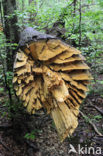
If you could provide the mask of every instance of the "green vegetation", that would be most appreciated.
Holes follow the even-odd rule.
[[[26,133],[24,137],[24,138],[32,140],[34,140],[36,136],[35,135],[35,131],[30,132],[32,133]]]
[[[92,74],[94,78],[91,85],[89,86],[90,90],[88,94],[93,96],[97,95],[101,98],[103,98],[103,34],[103,0],[83,0],[85,1],[79,0],[49,0],[51,1],[45,0],[15,0],[15,4],[9,3],[9,0],[6,4],[6,0],[0,0],[0,7],[1,11],[0,16],[0,103],[3,107],[7,107],[7,112],[0,112],[3,117],[7,115],[9,119],[16,118],[20,112],[24,110],[21,103],[15,95],[13,88],[12,82],[13,72],[13,64],[15,56],[15,49],[17,48],[19,39],[20,38],[16,36],[26,27],[32,27],[42,32],[50,33],[51,34],[56,35],[67,43],[81,50],[83,55],[86,57],[87,62],[91,69]],[[87,123],[91,120],[98,121],[102,119],[102,115],[93,115],[90,119],[86,116],[83,116]],[[36,136],[35,130],[30,133],[25,133],[27,134],[23,137],[27,139],[34,140]],[[11,6],[12,10],[8,9],[6,13],[4,5],[5,4]],[[2,32],[1,27],[4,27]],[[54,127],[54,122],[51,126]],[[6,22],[10,20],[10,23]],[[13,24],[12,21],[16,21]]]

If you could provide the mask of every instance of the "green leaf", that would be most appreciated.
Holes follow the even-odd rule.
[[[26,133],[24,137],[24,138],[34,140],[36,136],[35,135],[35,131],[30,132],[32,133]]]
[[[0,90],[0,92],[3,92],[4,90],[5,89],[1,87]]]
[[[102,119],[102,116],[101,115],[98,115],[94,116],[94,119]]]

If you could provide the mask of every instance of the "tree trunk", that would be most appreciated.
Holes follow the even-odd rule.
[[[73,18],[75,18],[76,10],[76,6],[77,0],[74,0],[73,5],[74,9],[73,10]],[[75,23],[73,21],[73,31],[75,34],[75,29],[74,31],[75,27]]]
[[[29,0],[29,5],[32,1],[34,0]]]
[[[16,24],[17,22],[17,17],[18,16],[14,15],[14,11],[16,10],[16,0],[2,0],[3,9],[4,15],[4,31],[6,38],[7,44],[9,44],[11,45],[7,47],[7,64],[8,70],[12,71],[10,70],[12,70],[12,65],[14,53],[11,46],[12,43],[17,43],[19,39],[18,32],[18,28]]]
[[[82,19],[81,14],[82,16],[81,7],[81,2],[83,1],[80,0],[79,11],[79,49],[81,49],[81,34],[82,36],[81,32],[82,34],[81,29],[81,21]]]
[[[22,0],[22,11],[23,13],[25,8],[25,4],[24,0]],[[24,22],[24,17],[22,15],[22,25]]]

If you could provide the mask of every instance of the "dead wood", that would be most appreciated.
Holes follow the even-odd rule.
[[[89,68],[85,62],[85,58],[82,56],[80,51],[66,44],[60,40],[52,36],[45,34],[40,33],[32,28],[27,28],[21,33],[21,37],[14,64],[14,75],[13,82],[15,91],[17,96],[22,100],[24,105],[27,109],[30,114],[36,114],[34,113],[44,107],[53,119],[57,129],[57,130],[62,142],[68,135],[71,136],[78,124],[78,120],[77,117],[79,113],[79,109],[80,105],[85,97],[88,90],[88,86],[89,82],[92,78],[91,74],[89,72]]]
[[[87,118],[89,123],[93,128],[96,133],[100,136],[103,136],[103,134],[100,133],[96,126],[91,120],[91,119],[88,118],[88,116],[86,116],[83,112],[79,111],[79,112],[83,118]]]
[[[94,105],[89,101],[89,106],[92,106],[94,108],[103,116],[103,110],[102,110],[98,107]]]
[[[11,148],[8,148],[6,144],[3,142],[1,138],[0,139],[0,143],[9,153],[10,151],[11,156],[15,155],[14,154],[10,149]]]
[[[48,39],[55,39],[56,37],[50,35],[44,34],[33,29],[34,28],[29,27],[25,29],[24,30],[22,33],[21,31],[19,44],[20,48],[22,46],[24,46],[30,42],[35,41],[37,41],[43,39],[43,40]]]

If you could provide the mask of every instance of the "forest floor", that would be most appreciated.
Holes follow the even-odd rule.
[[[99,155],[102,156],[103,154],[103,137],[96,133],[96,132],[91,124],[89,123],[90,119],[95,125],[99,131],[99,132],[103,134],[103,93],[101,96],[99,90],[103,89],[103,84],[101,85],[97,82],[91,87],[93,87],[92,92],[88,95],[86,99],[82,105],[81,110],[84,114],[88,116],[88,118],[84,118],[80,113],[79,116],[79,124],[76,130],[71,138],[67,138],[62,144],[59,139],[53,123],[49,116],[47,115],[42,114],[42,115],[31,116],[26,113],[19,113],[19,115],[15,116],[14,120],[12,122],[10,118],[9,119],[8,108],[6,104],[5,106],[5,101],[8,97],[6,96],[4,92],[0,94],[0,156],[70,156],[68,155],[77,156],[88,155],[85,150],[87,147],[87,153],[89,147],[93,147],[95,150],[94,149],[94,154],[91,152],[90,156],[94,155],[95,156]],[[77,151],[79,145],[84,148],[84,154],[73,153],[69,154],[70,144],[72,144],[75,148]],[[97,154],[96,151],[98,147],[100,147],[102,152],[101,154]],[[94,106],[97,106],[102,112],[97,111]],[[99,79],[103,79],[103,75],[99,75]],[[99,92],[95,92],[96,89]],[[29,138],[28,136],[29,133]]]

